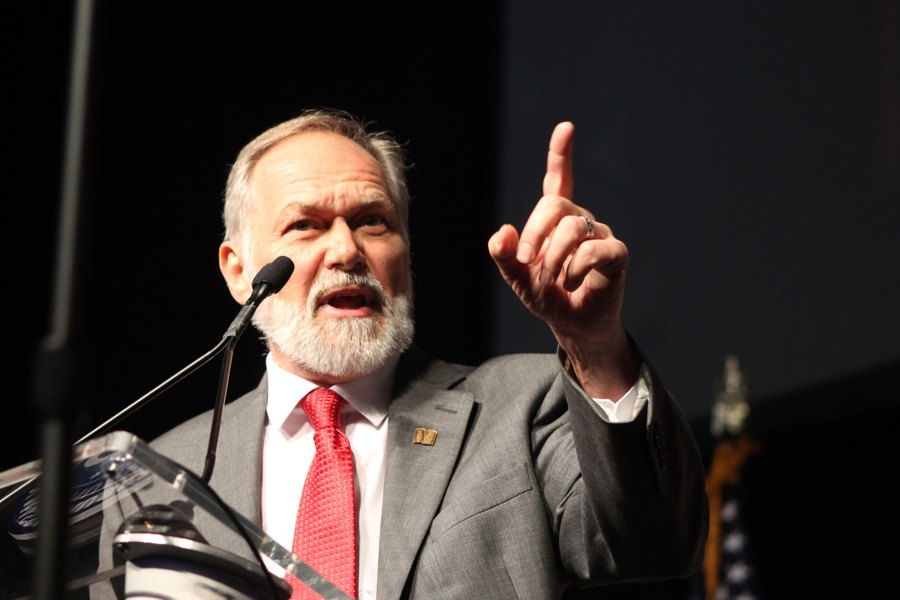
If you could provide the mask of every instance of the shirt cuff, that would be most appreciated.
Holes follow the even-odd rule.
[[[649,371],[646,365],[642,363],[638,379],[632,387],[616,403],[609,399],[593,398],[595,402],[605,413],[610,423],[626,423],[634,421],[644,406],[650,400],[650,380]]]

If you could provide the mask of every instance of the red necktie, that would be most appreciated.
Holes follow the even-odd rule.
[[[315,430],[314,437],[316,452],[305,482],[296,521],[292,551],[299,558],[325,578],[353,598],[357,597],[356,517],[354,503],[353,458],[349,442],[342,429],[341,414],[345,400],[330,389],[318,388],[307,395],[300,403]],[[321,598],[318,594],[297,580],[291,579],[293,590],[291,600]]]

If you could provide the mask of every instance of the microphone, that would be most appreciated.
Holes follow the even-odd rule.
[[[280,291],[292,274],[294,269],[294,264],[291,259],[285,256],[279,256],[274,260],[262,267],[252,281],[252,285],[253,291],[250,298],[246,303],[257,305],[265,298]]]
[[[252,281],[252,291],[250,297],[240,311],[223,336],[223,340],[231,339],[236,342],[248,325],[259,304],[267,297],[280,291],[293,273],[294,265],[290,258],[284,256],[279,257],[262,267]]]
[[[280,291],[293,273],[294,263],[284,255],[279,257],[262,267],[252,281],[252,291],[250,297],[227,330],[220,343],[226,345],[220,376],[216,403],[213,416],[204,469],[201,478],[204,483],[208,483],[211,477],[216,457],[216,450],[232,361],[233,350],[237,340],[246,328],[260,303],[269,296]]]

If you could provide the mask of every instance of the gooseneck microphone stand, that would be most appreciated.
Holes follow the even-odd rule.
[[[280,291],[292,274],[295,264],[286,256],[280,256],[261,268],[253,280],[251,297],[241,309],[226,331],[221,340],[211,349],[84,435],[75,442],[76,445],[107,432],[115,425],[153,400],[224,351],[226,353],[222,364],[216,401],[202,482],[208,483],[215,461],[215,453],[230,374],[234,348],[238,340],[248,326],[258,305],[269,296]],[[25,482],[0,500],[0,507],[4,506],[26,488],[33,483],[34,478]]]
[[[208,484],[215,462],[215,456],[222,414],[226,397],[235,345],[249,324],[258,305],[269,296],[280,291],[292,274],[294,267],[293,261],[284,256],[279,257],[262,267],[253,279],[251,296],[241,309],[219,342],[210,350],[80,438],[76,443],[80,443],[109,431],[111,427],[139,409],[211,360],[221,352],[225,352],[220,372],[216,401],[202,481]]]

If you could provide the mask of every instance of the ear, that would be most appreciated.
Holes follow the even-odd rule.
[[[250,282],[245,274],[245,265],[244,261],[240,256],[234,244],[228,241],[223,241],[219,248],[219,267],[232,296],[239,304],[244,305],[249,298],[252,290]]]

